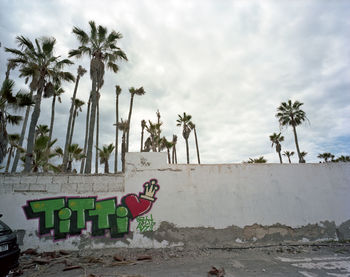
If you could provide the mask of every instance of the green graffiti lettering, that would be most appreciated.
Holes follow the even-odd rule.
[[[59,227],[59,232],[62,233],[68,233],[70,228],[70,218],[72,214],[72,213],[71,209],[67,208],[63,208],[58,212],[58,216],[60,220]]]
[[[77,229],[81,229],[85,228],[85,211],[87,210],[91,210],[95,208],[95,199],[93,198],[72,198],[68,199],[68,206],[72,211],[77,213]]]
[[[116,204],[116,203],[115,199],[110,199],[106,200],[96,201],[96,206],[94,210],[90,210],[89,213],[90,216],[97,216],[98,218],[98,229],[106,229],[110,227],[109,219],[109,215],[111,215],[115,214]]]
[[[59,210],[65,206],[65,199],[63,198],[56,198],[58,199],[53,199],[39,200],[30,202],[30,206],[33,212],[35,213],[39,213],[44,212],[45,216],[45,223],[44,227],[47,228],[53,228],[54,226],[54,212]]]
[[[123,206],[118,206],[116,210],[117,220],[117,232],[118,234],[122,234],[127,233],[129,229],[129,225],[128,210]]]

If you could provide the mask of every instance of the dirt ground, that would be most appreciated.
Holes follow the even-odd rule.
[[[291,246],[273,246],[256,248],[236,249],[185,249],[180,247],[168,249],[118,249],[86,250],[74,252],[65,252],[67,251],[39,253],[35,250],[28,250],[23,252],[20,259],[20,269],[8,276],[16,276],[33,277],[37,276],[58,277],[71,277],[75,276],[92,277],[173,277],[189,276],[193,277],[222,276],[300,276],[308,277],[323,276],[350,276],[350,243],[345,244],[335,243],[326,244]]]

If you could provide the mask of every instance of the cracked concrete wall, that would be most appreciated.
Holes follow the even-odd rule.
[[[72,249],[118,247],[163,247],[183,245],[190,247],[233,247],[245,245],[263,245],[277,243],[298,242],[302,243],[327,240],[350,240],[350,163],[310,164],[235,164],[201,165],[170,165],[166,163],[167,158],[166,153],[127,153],[126,173],[118,175],[0,175],[0,213],[4,214],[3,220],[16,230],[23,248],[58,249]],[[91,223],[87,222],[87,229],[82,236],[75,236],[59,241],[54,241],[52,236],[38,238],[38,220],[26,220],[22,207],[29,200],[61,196],[98,196],[99,199],[113,197],[120,198],[129,193],[139,193],[142,189],[142,183],[156,177],[160,186],[156,200],[150,212],[155,222],[154,231],[139,232],[136,220],[131,221],[130,233],[120,240],[107,237],[90,238]]]

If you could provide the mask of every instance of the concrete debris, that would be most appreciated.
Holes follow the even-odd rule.
[[[220,269],[215,268],[217,267],[212,266],[212,269],[208,272],[208,276],[212,276],[223,277],[225,275],[225,271],[224,268]]]

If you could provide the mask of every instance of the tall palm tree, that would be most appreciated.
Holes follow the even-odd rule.
[[[72,123],[70,136],[69,139],[69,145],[73,144],[72,143],[72,140],[74,132],[75,124],[76,117],[78,116],[79,112],[82,112],[82,107],[85,103],[85,102],[77,98],[74,101],[74,107]]]
[[[83,30],[77,27],[73,27],[73,33],[76,37],[81,45],[76,49],[69,52],[69,56],[80,58],[84,55],[88,55],[90,59],[90,77],[92,81],[91,100],[91,111],[89,123],[89,131],[87,149],[87,155],[85,169],[84,173],[91,173],[92,154],[93,142],[93,137],[95,126],[95,121],[97,105],[97,90],[101,88],[103,84],[104,70],[106,64],[108,69],[111,69],[115,74],[119,70],[118,65],[115,63],[119,60],[127,60],[126,54],[117,46],[117,41],[122,38],[121,34],[114,31],[108,34],[107,28],[100,25],[97,27],[94,21],[89,21],[90,29],[90,36]]]
[[[61,94],[63,94],[65,92],[62,87],[58,84],[55,84],[54,87],[54,92],[52,101],[51,114],[50,128],[49,135],[50,140],[52,137],[53,128],[54,124],[55,110],[56,97],[60,104],[61,102]]]
[[[284,141],[284,137],[280,134],[282,133],[272,133],[274,134],[270,135],[270,140],[272,143],[271,147],[273,147],[275,143],[276,147],[276,152],[278,153],[281,165],[283,163],[281,153],[281,145],[280,143]]]
[[[132,111],[133,106],[134,96],[137,95],[141,96],[145,94],[146,93],[143,88],[143,87],[136,89],[133,87],[132,86],[129,90],[129,91],[131,95],[130,99],[130,103],[128,119],[128,123],[129,123],[127,135],[126,140],[126,152],[130,151],[129,150],[129,139],[130,127]]]
[[[147,121],[143,120],[141,122],[141,143],[140,152],[143,152],[143,146],[144,134],[144,130],[146,126],[146,122]]]
[[[177,158],[176,149],[177,137],[174,133],[172,141],[173,146],[172,149],[172,163],[175,164],[173,163],[177,164]]]
[[[20,135],[18,134],[9,134],[8,137],[10,146],[8,150],[8,157],[6,166],[5,171],[6,172],[8,172],[9,166],[10,166],[11,158],[13,155],[13,151],[17,146],[18,142],[20,138]]]
[[[124,122],[122,118],[120,122],[118,125],[119,130],[122,131],[122,137],[121,154],[122,168],[122,172],[125,172],[125,162],[126,144],[126,134],[128,130],[129,126],[128,122],[126,119]]]
[[[186,146],[187,164],[189,164],[189,150],[188,139],[191,131],[190,124],[192,116],[191,115],[187,115],[184,111],[183,116],[179,115],[177,116],[179,117],[177,120],[177,126],[183,126],[183,131],[182,133],[184,140],[185,138]]]
[[[324,159],[324,161],[326,164],[329,160],[327,159],[331,159],[331,161],[333,161],[335,156],[332,154],[328,152],[324,152],[326,153],[319,154],[317,157],[321,159]]]
[[[108,163],[111,154],[114,150],[114,146],[111,142],[111,144],[102,146],[104,147],[101,149],[103,150],[99,149],[100,163],[105,165],[104,172],[105,173],[109,173],[109,161]]]
[[[24,77],[27,78],[32,77],[34,81],[33,85],[36,90],[35,104],[31,119],[28,136],[25,165],[24,172],[29,172],[31,169],[31,165],[35,141],[34,140],[35,129],[40,115],[40,111],[41,101],[43,93],[50,95],[53,90],[52,82],[60,84],[62,80],[67,81],[75,81],[74,77],[71,73],[63,71],[64,66],[73,64],[70,60],[66,59],[60,60],[60,56],[53,56],[56,40],[53,38],[49,38],[35,39],[35,45],[27,38],[19,35],[16,39],[19,49],[4,49],[16,57],[8,60],[14,62],[20,66],[20,77]]]
[[[84,156],[81,160],[81,164],[80,173],[81,174],[84,172],[85,164],[86,155],[88,139],[89,121],[90,116],[91,100],[91,92],[90,94],[87,107],[86,121],[85,130],[84,148],[83,149]]]
[[[27,94],[20,92],[15,95],[13,94],[14,82],[9,79],[5,79],[2,85],[0,92],[0,163],[2,162],[7,152],[8,137],[7,130],[7,124],[15,125],[19,124],[22,118],[21,116],[15,115],[10,114],[9,109],[15,109],[22,108],[33,104],[31,97]]]
[[[195,140],[197,155],[198,164],[200,164],[200,158],[199,149],[197,135],[196,131],[196,127],[195,123],[194,125],[192,121],[191,123],[190,121],[189,126],[193,131],[194,129]]]
[[[291,163],[291,158],[290,160],[291,156],[293,156],[295,154],[294,151],[284,151],[283,154],[285,156],[288,158],[289,163]]]
[[[77,75],[75,83],[70,110],[68,122],[67,127],[65,143],[63,158],[63,168],[67,168],[68,154],[68,148],[70,144],[69,141],[71,132],[73,115],[74,111],[74,107],[77,91],[80,79],[80,78],[84,76],[87,71],[85,71],[87,70],[80,65],[79,66],[77,70]]]
[[[303,121],[307,119],[305,112],[299,108],[304,104],[296,100],[294,103],[290,100],[286,101],[288,102],[282,102],[280,106],[277,108],[277,112],[276,116],[279,120],[280,126],[292,126],[293,130],[296,147],[299,159],[299,163],[303,163],[305,162],[303,158],[300,154],[300,152],[297,135],[296,130],[296,126],[301,125]]]
[[[115,156],[114,169],[114,173],[117,173],[118,167],[118,140],[119,136],[118,132],[119,114],[119,97],[122,91],[121,87],[117,85],[115,86],[116,92],[115,90],[116,96],[116,122],[115,127],[116,125],[115,133],[116,131],[115,140]]]

